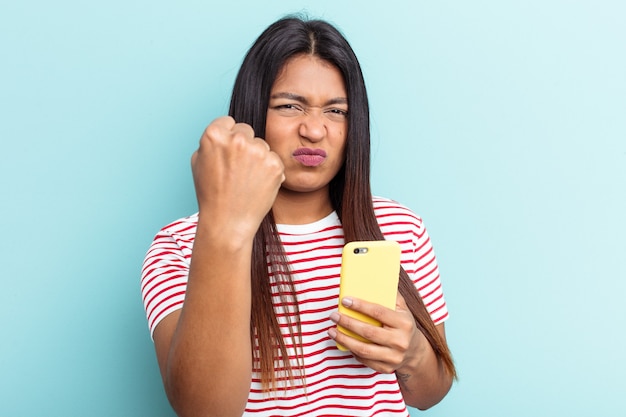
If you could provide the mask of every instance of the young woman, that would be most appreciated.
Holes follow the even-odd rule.
[[[199,212],[162,228],[147,253],[142,273],[142,294],[164,384],[170,403],[180,416],[272,416],[277,415],[408,416],[407,405],[425,409],[439,402],[449,390],[456,372],[445,341],[444,321],[448,316],[432,246],[421,219],[395,201],[371,196],[369,177],[369,111],[365,87],[359,63],[346,39],[332,26],[324,21],[287,18],[275,22],[262,33],[246,56],[234,85],[229,116],[216,119],[207,127],[191,160]],[[337,313],[341,249],[349,240],[397,240],[402,248],[400,283],[395,311],[349,296],[340,301],[347,307],[379,320],[383,327],[376,327]],[[338,324],[372,341],[365,343],[335,330]],[[336,342],[350,349],[346,352],[337,349]]]

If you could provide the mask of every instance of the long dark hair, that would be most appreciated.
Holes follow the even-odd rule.
[[[257,137],[265,137],[266,118],[271,88],[279,72],[290,58],[304,54],[314,55],[334,65],[343,75],[349,106],[345,163],[329,185],[331,202],[342,223],[346,243],[357,240],[384,240],[374,212],[370,184],[370,147],[369,108],[365,83],[359,63],[349,43],[335,27],[324,21],[291,16],[277,21],[266,29],[255,42],[244,59],[234,85],[229,113],[236,121],[251,124]],[[271,282],[278,284],[283,305],[294,309],[286,312],[286,317],[293,317],[289,324],[293,346],[299,346],[297,336],[300,332],[299,312],[287,260],[278,234],[271,210],[261,224],[254,240],[252,258],[252,292],[251,335],[253,346],[258,346],[258,353],[253,349],[255,367],[260,370],[262,384],[265,389],[275,386],[277,370],[285,371],[289,379],[293,379],[296,372],[304,380],[301,359],[296,369],[290,364],[285,341],[282,336],[272,301]],[[428,339],[445,370],[455,376],[454,365],[445,340],[440,336],[413,283],[405,271],[401,268],[399,289],[414,317],[418,327]]]

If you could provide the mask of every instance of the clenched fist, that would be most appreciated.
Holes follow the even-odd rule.
[[[222,117],[213,121],[205,130],[200,140],[199,148],[192,156],[191,164],[200,216],[200,221],[204,220],[216,225],[225,233],[234,233],[245,238],[254,236],[262,220],[271,208],[281,185],[285,178],[283,164],[278,155],[271,151],[268,144],[262,139],[255,137],[252,127],[246,124],[238,123],[231,117]]]

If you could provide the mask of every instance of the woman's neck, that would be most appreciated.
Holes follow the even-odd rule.
[[[288,190],[281,188],[277,196],[272,209],[274,219],[277,224],[290,224],[294,225],[311,223],[321,219],[329,215],[334,209],[331,204],[328,187],[314,192],[301,193]]]

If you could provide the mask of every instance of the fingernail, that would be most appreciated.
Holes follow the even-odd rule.
[[[339,321],[340,317],[340,316],[337,312],[333,312],[329,317],[331,320],[332,321],[336,323]]]
[[[353,300],[350,298],[343,298],[342,301],[342,305],[346,306],[347,307],[351,307],[353,303]]]
[[[337,332],[335,328],[331,328],[329,329],[328,330],[328,334],[333,340],[337,336]]]

